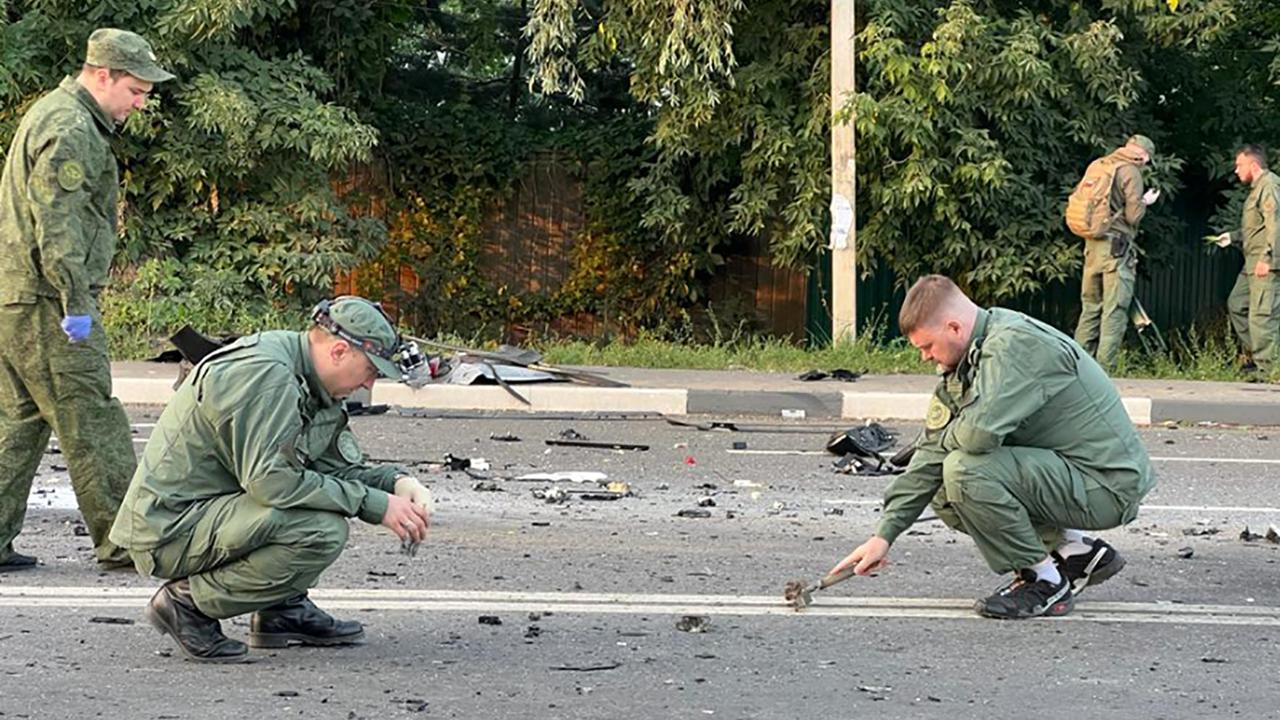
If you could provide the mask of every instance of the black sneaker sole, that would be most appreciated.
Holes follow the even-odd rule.
[[[280,649],[292,646],[305,646],[328,647],[365,644],[365,634],[363,630],[358,633],[351,635],[329,638],[322,638],[299,633],[261,633],[249,632],[247,639],[249,647],[261,649]]]
[[[1018,620],[1059,617],[1067,615],[1074,609],[1074,595],[1068,594],[1066,598],[1050,603],[1041,613],[1024,613],[1013,615],[994,612],[988,609],[985,602],[981,600],[976,603],[975,609],[977,613],[983,617],[1000,620]]]
[[[1086,588],[1101,584],[1117,574],[1126,566],[1126,560],[1112,547],[1108,546],[1106,554],[1100,556],[1099,560],[1109,556],[1110,560],[1088,572],[1085,576],[1072,581],[1073,593],[1078,595]],[[1082,585],[1081,580],[1085,581]]]
[[[193,662],[209,664],[222,664],[243,663],[248,660],[248,653],[237,655],[217,657],[204,657],[193,654],[178,640],[176,635],[165,621],[157,616],[153,608],[149,604],[143,612],[146,619],[158,633],[168,636],[173,639],[174,643],[186,658]]]

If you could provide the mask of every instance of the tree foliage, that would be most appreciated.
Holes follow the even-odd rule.
[[[379,133],[351,108],[338,103],[340,79],[353,83],[380,77],[387,69],[380,63],[366,68],[367,57],[334,57],[343,48],[357,48],[370,33],[350,32],[349,20],[378,12],[355,0],[308,3],[303,10],[290,0],[188,0],[173,2],[108,0],[91,6],[64,0],[19,0],[8,4],[8,21],[0,31],[0,55],[6,59],[0,81],[4,146],[23,109],[65,75],[77,73],[88,34],[97,26],[115,26],[141,30],[178,79],[158,86],[145,110],[131,117],[115,140],[124,183],[120,264],[128,268],[147,260],[169,273],[168,302],[195,302],[210,284],[231,303],[302,303],[327,290],[336,272],[371,257],[383,242],[384,230],[377,222],[353,218],[329,188],[330,172],[370,158]]]

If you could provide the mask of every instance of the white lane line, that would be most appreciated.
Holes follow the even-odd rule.
[[[1185,463],[1201,463],[1210,464],[1214,463],[1231,464],[1257,464],[1280,465],[1280,459],[1258,458],[1230,458],[1196,457],[1153,456],[1149,459],[1154,462]],[[725,452],[730,454],[751,455],[794,456],[835,456],[823,450],[798,450],[740,449],[726,449]]]
[[[330,608],[348,610],[526,612],[535,611],[589,614],[711,615],[756,616],[975,619],[970,599],[827,596],[799,614],[776,596],[620,594],[425,590],[377,590],[317,589],[310,596]],[[1113,622],[1167,624],[1240,625],[1280,627],[1280,608],[1271,607],[1135,602],[1082,602],[1067,620],[1082,622]],[[142,608],[153,588],[55,587],[18,587],[0,587],[0,607]]]
[[[1141,505],[1141,510],[1150,510],[1180,512],[1201,512],[1210,513],[1214,512],[1237,513],[1266,513],[1273,514],[1280,513],[1280,508],[1274,507],[1228,506],[1202,506],[1180,505],[1145,505]]]
[[[1150,459],[1154,462],[1176,462],[1201,463],[1246,464],[1280,464],[1280,459],[1252,458],[1227,458],[1193,457],[1152,456]]]
[[[836,457],[832,454],[821,450],[777,450],[755,449],[731,449],[724,451],[730,454],[755,455],[786,455],[793,456],[800,455],[813,456],[826,455]]]

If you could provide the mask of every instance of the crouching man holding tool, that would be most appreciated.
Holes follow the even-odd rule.
[[[425,538],[430,520],[430,493],[400,466],[368,466],[348,424],[342,398],[382,376],[418,385],[427,363],[412,343],[404,344],[380,306],[356,296],[321,302],[312,313],[313,327],[303,332],[271,331],[245,337],[204,357],[188,376],[159,418],[110,532],[111,540],[129,551],[140,573],[169,580],[151,598],[145,616],[160,632],[171,635],[187,658],[204,662],[233,662],[245,659],[248,647],[223,635],[219,620],[251,612],[249,645],[276,649],[293,644],[342,645],[364,641],[360,622],[336,620],[312,604],[306,593],[345,548],[350,516],[391,529],[410,550]]]
[[[1084,536],[1083,530],[1103,530],[1126,524],[1136,517],[1140,502],[1156,482],[1147,453],[1123,406],[1119,393],[1098,364],[1074,340],[1028,316],[1001,308],[978,308],[949,278],[933,274],[919,279],[908,292],[899,319],[901,330],[927,361],[936,362],[943,374],[930,402],[924,432],[908,467],[886,490],[883,516],[876,533],[837,564],[828,575],[839,576],[850,568],[862,576],[883,568],[890,545],[929,505],[947,525],[971,536],[988,565],[998,573],[1015,573],[1012,581],[975,605],[979,615],[1003,619],[1066,615],[1073,607],[1075,594],[1118,573],[1125,560],[1106,542]]]

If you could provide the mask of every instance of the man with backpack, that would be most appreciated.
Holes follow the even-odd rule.
[[[1084,262],[1081,295],[1082,308],[1075,335],[1075,340],[1105,368],[1112,367],[1126,331],[1136,278],[1137,250],[1134,240],[1147,206],[1155,202],[1160,193],[1155,188],[1144,191],[1142,167],[1150,163],[1155,151],[1153,142],[1144,135],[1132,135],[1125,145],[1091,163],[1069,198],[1066,213],[1066,222],[1071,231],[1085,240]]]

